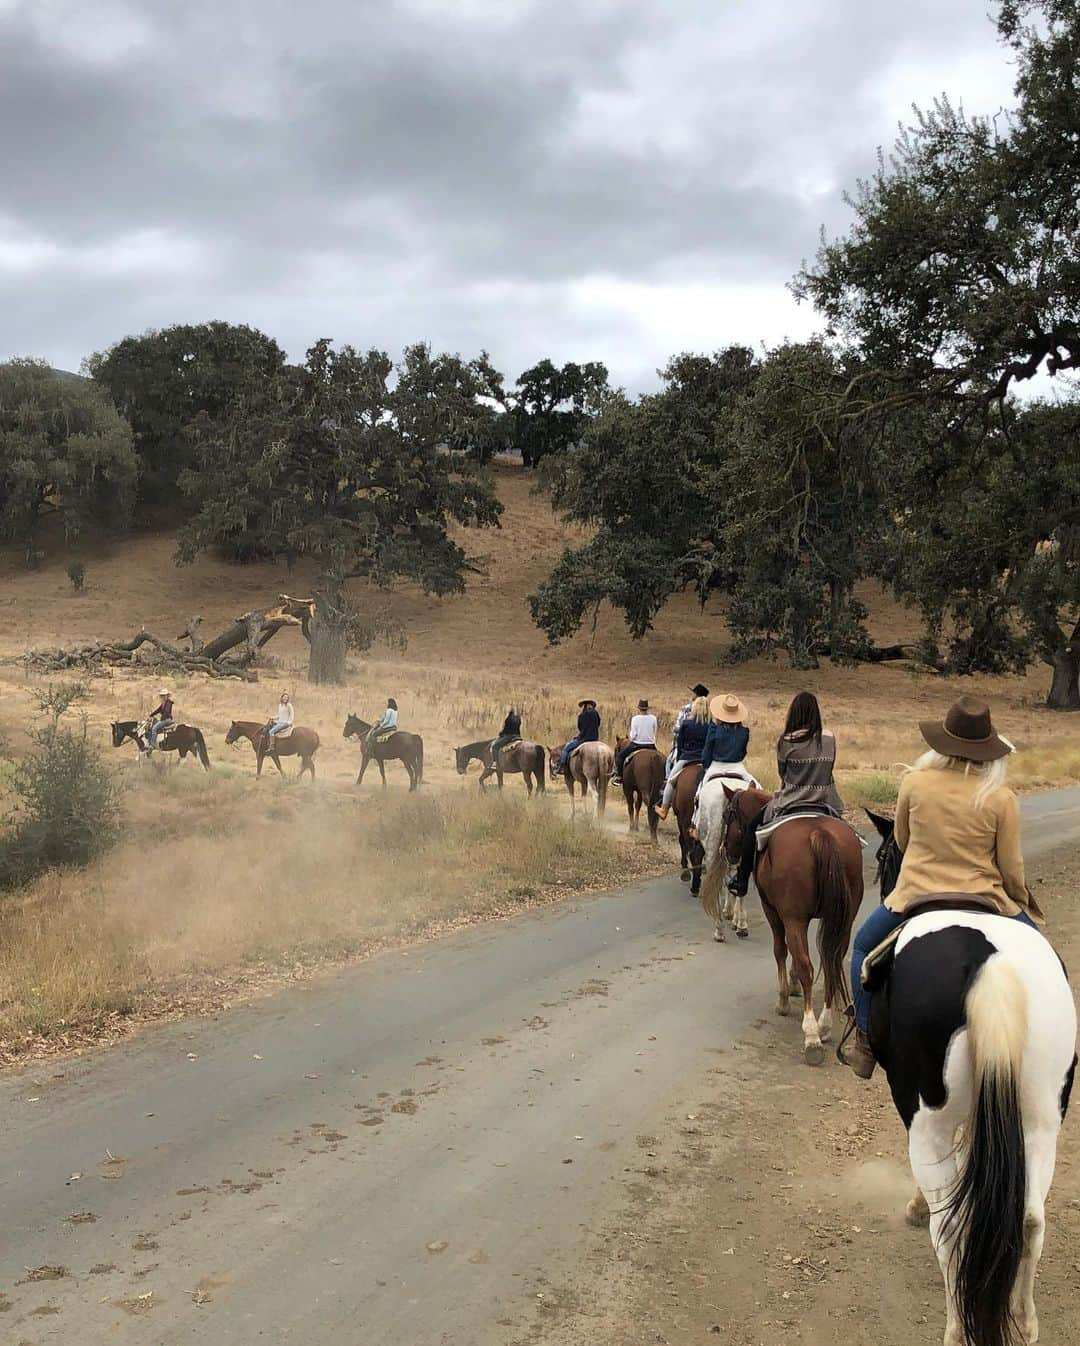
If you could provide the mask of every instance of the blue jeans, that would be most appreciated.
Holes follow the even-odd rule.
[[[270,737],[276,736],[284,730],[289,727],[286,722],[276,722],[270,726],[267,732]]]
[[[857,1027],[865,1033],[869,1033],[869,1024],[871,995],[861,984],[861,971],[865,957],[883,940],[905,920],[904,914],[895,912],[881,904],[875,909],[858,930],[853,941],[851,957],[851,983],[854,1007],[854,1016]],[[1035,928],[1034,922],[1022,910],[1015,918]]]
[[[564,746],[560,760],[560,770],[565,772],[568,761],[571,754],[583,741],[580,737],[575,736]]]
[[[156,748],[157,740],[168,728],[171,728],[173,723],[171,720],[159,720],[152,725],[149,731],[148,740],[150,748]]]

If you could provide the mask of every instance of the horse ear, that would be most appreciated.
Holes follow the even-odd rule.
[[[895,824],[894,820],[874,812],[864,805],[864,810],[874,825],[879,834],[882,838],[887,839],[893,835]]]

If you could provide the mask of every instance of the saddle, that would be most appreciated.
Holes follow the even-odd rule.
[[[756,837],[759,856],[764,851],[773,833],[781,826],[791,821],[809,819],[832,818],[842,822],[847,821],[839,817],[825,806],[806,805],[793,812],[784,814],[771,820],[768,824],[759,827]],[[859,841],[861,846],[866,847],[865,839],[852,827],[852,831]]]
[[[395,734],[399,732],[398,728],[394,727],[389,727],[377,731],[373,736],[372,742],[377,743],[383,743]]]
[[[860,981],[868,991],[879,990],[887,981],[894,963],[896,942],[910,920],[917,916],[941,911],[973,912],[983,914],[1001,915],[1000,909],[991,897],[980,894],[946,892],[924,896],[911,903],[902,914],[902,923],[866,955],[862,967]]]
[[[500,755],[518,746],[522,741],[522,737],[519,735],[500,746],[499,751]]]
[[[657,751],[654,745],[635,744],[627,753],[623,761],[623,767],[625,770],[625,766],[634,756],[643,751]]]

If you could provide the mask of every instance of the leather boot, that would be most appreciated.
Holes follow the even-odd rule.
[[[856,1028],[853,1038],[845,1047],[843,1057],[844,1063],[850,1067],[855,1075],[861,1079],[869,1079],[873,1074],[877,1063],[868,1036],[860,1029]]]

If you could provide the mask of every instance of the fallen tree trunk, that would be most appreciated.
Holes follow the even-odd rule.
[[[850,650],[841,650],[836,657],[856,662],[880,663],[895,661],[915,661],[938,672],[946,671],[944,663],[939,660],[932,663],[927,662],[924,651],[914,644],[898,643],[884,646],[872,646]],[[833,648],[828,642],[814,646],[814,654],[824,657],[833,657]]]
[[[153,662],[153,667],[188,672],[202,672],[214,678],[236,678],[248,681],[258,680],[255,671],[236,661],[221,661],[184,650],[144,629],[125,641],[101,642],[69,649],[51,649],[31,651],[20,657],[25,666],[47,672],[57,672],[75,669],[91,670],[102,665],[138,667],[140,650],[149,644],[159,655]]]

